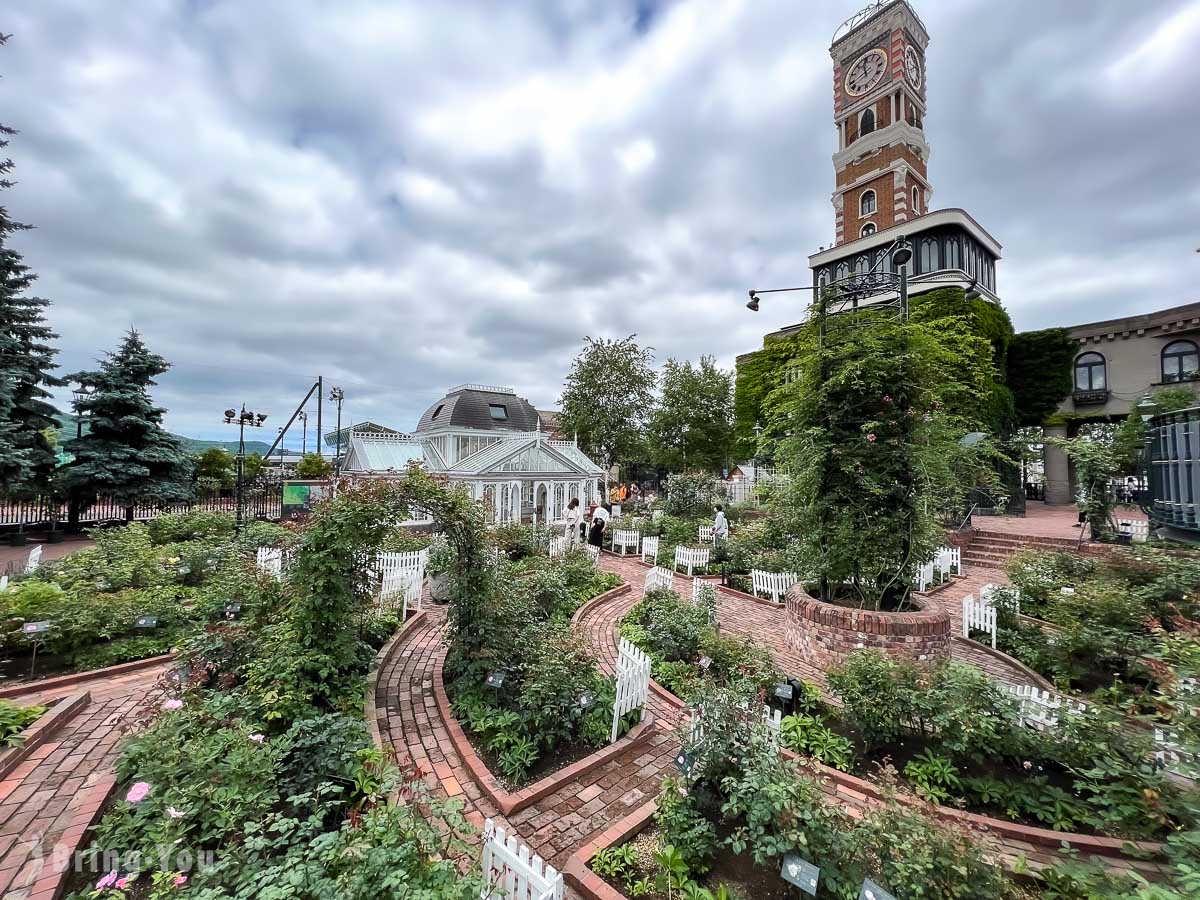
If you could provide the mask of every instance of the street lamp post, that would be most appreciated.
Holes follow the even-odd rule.
[[[244,513],[244,461],[245,457],[244,442],[244,427],[262,427],[267,418],[266,414],[256,413],[246,410],[244,403],[239,414],[232,409],[225,409],[224,414],[224,423],[229,424],[237,424],[239,428],[239,445],[236,469],[236,513],[235,530],[240,533],[243,527]]]
[[[341,432],[341,420],[342,406],[344,399],[344,391],[339,387],[334,386],[330,392],[330,400],[334,401],[336,405],[336,439],[335,478],[340,476],[340,470],[342,462],[341,451],[341,441],[342,437]],[[318,441],[322,436],[318,435]]]
[[[298,413],[297,417],[303,422],[302,441],[302,456],[306,454],[307,450],[307,426],[308,416],[307,412],[302,410]]]

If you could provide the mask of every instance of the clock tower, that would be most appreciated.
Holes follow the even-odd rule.
[[[880,0],[845,22],[836,33],[830,50],[834,68],[834,119],[838,134],[838,150],[833,157],[837,183],[832,199],[835,212],[836,247],[910,221],[928,211],[933,192],[928,179],[929,148],[924,136],[927,31],[907,0]]]

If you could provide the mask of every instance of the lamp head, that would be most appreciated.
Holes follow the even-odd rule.
[[[231,409],[227,409],[223,412],[226,419],[231,419],[235,418],[236,414],[235,410]]]
[[[256,419],[256,426],[261,427],[267,418],[267,414],[257,414]]]
[[[973,280],[966,291],[964,299],[968,301],[973,301],[981,298],[981,292],[979,291],[977,282]]]
[[[751,290],[749,293],[750,300],[746,304],[746,308],[757,313],[760,307],[760,301],[755,291]]]
[[[913,254],[911,246],[907,242],[902,240],[892,252],[891,257],[893,265],[897,267],[907,264],[911,259]]]

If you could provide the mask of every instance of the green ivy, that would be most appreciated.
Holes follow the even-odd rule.
[[[1052,328],[1039,331],[1023,332],[1014,336],[1009,346],[1008,361],[1008,384],[1014,394],[1017,419],[1019,425],[1040,425],[1057,410],[1059,405],[1072,391],[1072,364],[1079,345],[1071,339],[1065,328]]]

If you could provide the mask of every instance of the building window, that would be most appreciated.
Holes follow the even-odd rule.
[[[860,119],[859,136],[865,136],[875,130],[875,115],[872,109],[866,109],[861,115]]]
[[[912,190],[912,210],[914,215],[920,214],[921,210],[920,205],[920,199],[919,188],[915,187]]]
[[[929,273],[941,269],[940,245],[937,239],[928,238],[921,241],[920,248],[920,273]]]
[[[825,269],[821,269],[818,274],[818,286],[823,287],[827,285],[829,281],[829,270]]]
[[[860,255],[855,260],[854,270],[856,274],[866,274],[870,269],[870,260],[868,256],[864,255]]]
[[[436,408],[431,416],[431,421],[436,420],[444,409],[444,404],[439,404]]]
[[[838,281],[849,276],[850,271],[848,262],[843,261],[838,264],[836,268],[836,277]]]
[[[946,243],[946,269],[952,269],[961,270],[962,266],[959,243],[957,238],[949,238]]]
[[[874,223],[868,222],[862,228],[860,234],[861,237],[865,237],[876,233],[876,227]]]
[[[874,190],[868,190],[863,192],[860,199],[860,215],[865,216],[873,214],[876,210],[876,194]]]
[[[1162,350],[1162,382],[1167,383],[1195,379],[1200,372],[1200,351],[1194,342],[1186,341],[1173,341]]]
[[[1100,354],[1095,352],[1086,352],[1077,357],[1075,363],[1075,391],[1097,391],[1106,389],[1106,365],[1104,357]]]
[[[492,419],[499,421],[506,421],[508,418],[508,413],[507,406],[503,404],[489,404],[489,412]]]

